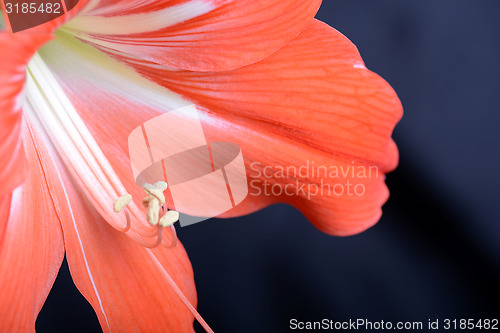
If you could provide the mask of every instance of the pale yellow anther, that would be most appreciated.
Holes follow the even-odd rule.
[[[163,216],[161,218],[159,222],[162,227],[167,227],[172,225],[179,220],[179,213],[176,211],[170,210]]]
[[[121,212],[125,207],[127,205],[131,202],[132,198],[132,195],[130,194],[126,194],[126,195],[119,197],[114,203],[113,207],[115,212]]]
[[[160,207],[159,201],[155,199],[154,199],[149,202],[149,204],[147,212],[147,218],[148,222],[152,225],[156,225],[158,223]]]
[[[167,227],[172,225],[179,220],[179,213],[175,211],[169,211],[160,218],[160,212],[165,201],[165,197],[163,191],[167,188],[167,184],[162,181],[152,184],[144,184],[143,188],[147,195],[142,201],[143,205],[147,208],[146,218],[149,223],[154,226],[158,224],[163,227]],[[120,212],[132,201],[132,194],[126,194],[115,200],[113,207],[116,212]]]
[[[161,206],[165,203],[165,198],[163,192],[167,187],[166,183],[162,181],[152,184],[144,184],[143,187],[144,191],[149,195],[145,197],[142,202],[145,207],[147,207],[147,218],[148,222],[152,225],[157,225],[159,220],[159,215]]]
[[[165,198],[162,190],[156,189],[144,189],[148,197],[144,198],[143,201],[148,201],[150,202],[155,199],[159,201],[161,204],[165,203]]]
[[[160,181],[154,184],[151,184],[145,183],[143,186],[144,189],[157,189],[162,190],[162,192],[167,189],[168,186],[166,182],[162,181]]]

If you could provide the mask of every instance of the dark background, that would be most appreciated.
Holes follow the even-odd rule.
[[[387,178],[392,197],[384,209],[384,216],[376,226],[360,235],[346,238],[331,237],[319,232],[296,209],[284,205],[274,206],[250,216],[229,220],[212,220],[179,230],[179,235],[187,250],[194,268],[199,300],[199,311],[216,332],[287,332],[290,318],[307,321],[326,319],[340,320],[364,318],[374,321],[423,321],[440,318],[500,318],[500,227],[498,213],[500,194],[499,126],[500,122],[500,65],[500,1],[414,0],[325,0],[317,17],[341,31],[357,45],[368,67],[382,76],[394,87],[403,103],[405,114],[394,135],[401,152],[400,167]],[[37,332],[99,332],[100,327],[91,307],[77,291],[64,264],[37,322]]]

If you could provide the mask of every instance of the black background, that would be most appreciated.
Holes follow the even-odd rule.
[[[406,112],[394,135],[400,149],[400,167],[387,178],[392,197],[384,209],[384,216],[376,226],[357,236],[342,238],[328,236],[318,231],[294,208],[283,205],[274,206],[249,216],[228,220],[212,220],[179,229],[179,235],[188,252],[194,268],[199,300],[199,311],[216,332],[287,332],[290,318],[306,321],[328,318],[336,320],[363,318],[374,321],[420,321],[427,323],[427,319],[500,318],[500,226],[498,212],[500,193],[499,125],[500,121],[500,65],[500,1],[414,0],[325,0],[317,16],[349,37],[358,47],[368,67],[382,76],[394,87],[403,103]],[[36,323],[37,332],[99,332],[100,327],[92,308],[77,291],[65,263]]]

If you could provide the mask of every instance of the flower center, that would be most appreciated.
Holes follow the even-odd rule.
[[[73,179],[90,203],[104,219],[118,231],[126,233],[131,239],[148,248],[160,246],[162,238],[162,225],[170,225],[164,219],[159,226],[145,221],[142,211],[126,196],[121,197],[115,204],[115,212],[111,204],[120,194],[127,193],[124,186],[64,91],[40,55],[36,53],[28,67],[28,73],[26,87],[26,93],[27,101],[24,115],[45,134],[59,155],[64,157],[61,162],[65,164]],[[175,246],[176,242],[175,228],[170,224],[172,232],[172,241],[170,246]],[[126,205],[130,206],[124,210],[125,215],[115,214],[116,210],[124,209]],[[154,221],[154,205],[152,205],[150,221]],[[157,210],[162,205],[157,205]]]
[[[144,184],[143,188],[147,196],[143,198],[142,202],[147,211],[146,217],[149,224],[153,226],[159,225],[161,227],[169,227],[179,220],[179,213],[172,210],[167,211],[160,219],[160,210],[164,211],[165,198],[163,191],[167,189],[167,183],[163,181],[160,181],[154,184]],[[114,208],[115,212],[121,212],[131,201],[133,197],[129,194],[125,194],[114,201]]]

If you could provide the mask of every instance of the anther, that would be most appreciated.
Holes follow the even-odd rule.
[[[159,224],[163,227],[171,226],[172,225],[179,220],[179,213],[176,211],[171,210],[166,213],[166,214],[162,216],[159,222]]]
[[[114,202],[113,207],[115,212],[118,213],[125,209],[126,222],[126,226],[124,228],[120,229],[117,228],[118,231],[126,233],[130,229],[131,225],[130,216],[128,211],[125,207],[130,203],[132,199],[132,195],[131,194],[127,194],[125,195],[120,197]]]
[[[165,198],[163,192],[167,187],[166,183],[162,181],[152,184],[144,184],[143,187],[144,191],[149,195],[145,197],[142,202],[145,207],[147,207],[147,219],[150,224],[154,226],[158,224],[159,220],[160,208],[165,202]]]
[[[156,242],[152,244],[144,243],[143,246],[150,248],[154,248],[158,246],[162,243],[162,232],[164,227],[170,227],[172,234],[172,243],[167,247],[171,248],[176,246],[177,242],[177,237],[174,225],[173,224],[179,220],[179,213],[172,210],[166,212],[160,219],[160,210],[162,214],[166,209],[164,205],[165,203],[165,197],[163,192],[167,187],[167,183],[162,181],[152,184],[144,184],[143,188],[147,196],[141,201],[147,210],[146,216],[149,223],[153,226],[157,226],[156,231]],[[127,224],[125,228],[118,231],[128,232],[130,228],[130,217],[126,206],[131,202],[132,197],[129,193],[116,199],[113,206],[116,213],[124,211],[127,218]]]
[[[129,204],[132,199],[132,195],[131,194],[127,194],[125,195],[120,197],[115,201],[113,206],[115,212],[121,212],[125,207],[125,206]]]

